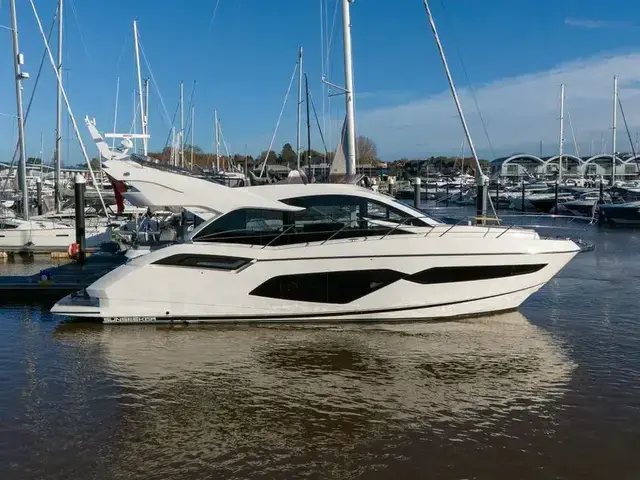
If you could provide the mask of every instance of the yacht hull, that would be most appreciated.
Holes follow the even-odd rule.
[[[180,244],[150,253],[116,269],[89,287],[83,295],[70,295],[56,304],[51,311],[55,314],[97,319],[107,323],[146,323],[329,322],[381,321],[454,318],[516,309],[563,268],[579,250],[573,242],[564,240],[542,240],[490,239],[475,242],[486,247],[484,252],[465,252],[469,244],[462,239],[415,240],[395,238],[376,242],[352,242],[301,248],[264,249],[235,246]],[[234,272],[155,264],[162,257],[184,254],[195,255],[196,252],[251,259],[246,265]],[[326,277],[326,285],[316,280]],[[402,248],[402,253],[389,253]]]
[[[613,204],[600,206],[600,214],[603,218],[603,223],[616,224],[626,226],[635,226],[640,225],[640,202],[635,202],[631,203],[614,205]]]
[[[75,227],[70,227],[62,226],[51,228],[38,228],[39,222],[33,221],[19,227],[10,229],[0,229],[0,249],[5,248],[17,249],[15,248],[35,249],[45,251],[66,251],[70,244],[74,243],[76,239]],[[101,244],[110,240],[111,236],[106,227],[100,227],[95,229],[91,228],[87,228],[86,235],[87,247],[92,248],[97,247]]]

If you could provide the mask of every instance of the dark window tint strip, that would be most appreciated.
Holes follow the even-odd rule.
[[[483,280],[516,276],[534,273],[544,268],[548,264],[530,264],[528,265],[502,265],[480,266],[466,266],[436,267],[421,271],[403,278],[412,282],[423,284],[430,284],[451,283]]]
[[[340,271],[277,276],[268,280],[253,290],[251,295],[297,301],[334,304],[346,304],[397,281],[405,275],[394,270],[384,269],[372,270]]]
[[[248,264],[252,259],[237,257],[232,257],[208,255],[177,254],[159,260],[153,263],[159,265],[176,266],[197,268],[225,270],[236,270]]]

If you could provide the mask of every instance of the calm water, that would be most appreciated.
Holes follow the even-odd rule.
[[[596,251],[580,254],[559,276],[524,305],[520,313],[449,323],[374,326],[252,327],[142,327],[62,326],[44,310],[34,307],[0,308],[0,479],[89,479],[346,478],[540,479],[545,478],[640,478],[640,231],[595,232],[584,235],[596,242]],[[38,270],[40,265],[3,265],[0,270]]]

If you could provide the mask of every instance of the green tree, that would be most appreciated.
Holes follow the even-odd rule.
[[[42,161],[40,158],[36,157],[28,157],[27,162],[29,164],[31,164],[38,165],[42,163]]]
[[[258,165],[266,160],[268,164],[274,165],[272,164],[278,163],[278,159],[281,158],[272,150],[268,151],[263,151],[258,158]]]
[[[101,161],[97,158],[95,157],[90,160],[91,169],[92,168],[93,170],[97,170],[99,169],[101,165]]]
[[[283,147],[279,156],[278,163],[282,164],[287,165],[292,168],[294,167],[297,161],[297,155],[295,151],[290,143],[286,143]]]
[[[203,154],[203,150],[199,147],[196,145],[194,145],[193,148],[194,155],[197,154],[199,155]],[[191,145],[189,144],[185,144],[184,147],[185,156],[186,156],[188,152],[190,155],[191,149]]]

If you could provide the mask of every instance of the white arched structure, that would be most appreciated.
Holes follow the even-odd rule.
[[[497,159],[491,162],[491,177],[512,177],[517,178],[528,177],[532,175],[544,174],[545,166],[545,161],[539,157],[525,153],[521,153]]]
[[[583,165],[583,176],[587,177],[596,176],[611,177],[612,173],[613,154],[599,154],[591,157],[586,160]],[[616,177],[621,177],[627,175],[625,165],[625,161],[617,155],[615,157],[615,171],[613,172]],[[635,175],[635,171],[631,173]]]
[[[583,166],[585,162],[582,158],[571,154],[562,154],[563,162],[563,174],[581,176],[583,171]],[[559,171],[559,160],[560,156],[556,155],[545,160],[545,174],[554,175]]]

